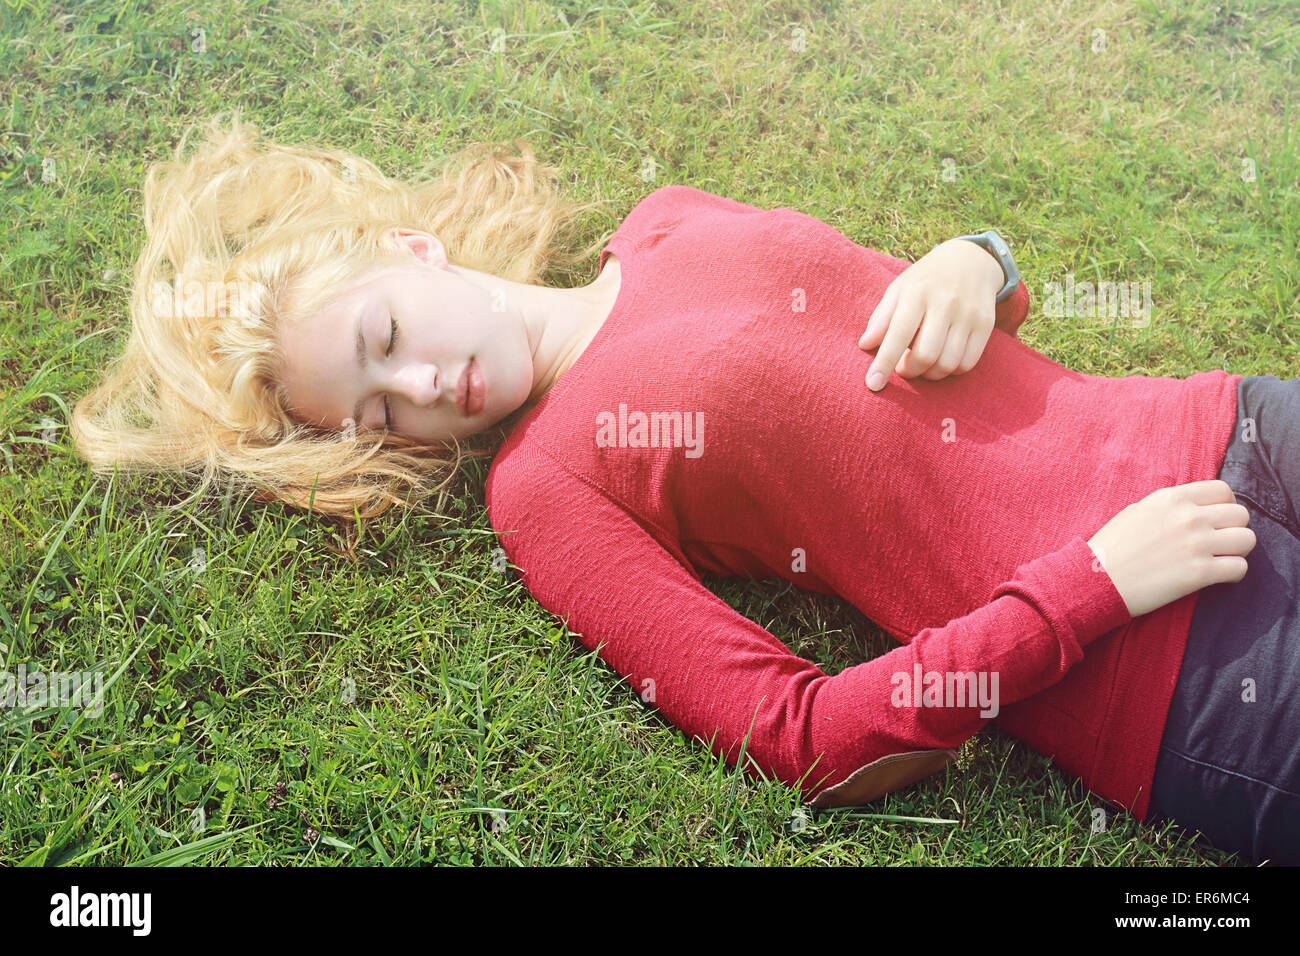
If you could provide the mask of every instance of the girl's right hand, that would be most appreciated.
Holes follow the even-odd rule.
[[[1254,548],[1257,536],[1247,526],[1250,512],[1237,502],[1229,484],[1216,478],[1163,488],[1128,506],[1105,524],[1088,542],[1098,559],[1093,566],[1108,573],[1133,617],[1145,614],[1210,584],[1241,581],[1248,567],[1244,556]]]

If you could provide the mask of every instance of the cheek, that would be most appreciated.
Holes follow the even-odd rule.
[[[486,341],[471,349],[486,381],[486,411],[494,415],[503,415],[509,411],[523,379],[528,381],[527,387],[531,389],[531,363],[526,352],[521,356],[517,349],[504,347],[499,339]]]

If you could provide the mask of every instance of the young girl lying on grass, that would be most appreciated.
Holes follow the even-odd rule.
[[[1141,820],[1173,819],[1253,861],[1300,863],[1300,659],[1294,599],[1300,561],[1293,490],[1300,487],[1300,382],[1205,371],[1187,378],[1087,376],[1065,368],[1018,341],[1029,294],[998,257],[965,237],[943,242],[914,265],[861,247],[819,220],[788,208],[765,210],[682,185],[653,189],[599,248],[600,275],[581,289],[536,284],[546,268],[582,261],[556,244],[581,207],[558,197],[552,172],[528,151],[462,154],[436,179],[411,186],[348,154],[265,144],[240,122],[212,125],[206,144],[152,168],[145,187],[146,242],[136,273],[126,353],[74,413],[75,442],[95,468],[177,469],[241,480],[261,494],[326,513],[367,516],[417,500],[452,477],[464,454],[494,454],[485,492],[490,521],[528,590],[678,727],[733,763],[797,787],[814,807],[858,806],[937,772],[990,719]],[[708,591],[702,575],[774,577],[849,600],[900,642],[892,651],[830,677]]]

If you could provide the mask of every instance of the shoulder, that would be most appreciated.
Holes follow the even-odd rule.
[[[686,220],[717,215],[750,214],[765,212],[761,208],[694,187],[681,184],[673,184],[657,188],[643,197],[629,212],[620,227],[620,232],[638,236],[676,226]]]
[[[643,198],[636,208],[644,205],[649,208],[661,210],[715,210],[728,212],[751,213],[764,211],[762,208],[691,186],[680,184],[673,184],[658,188]]]
[[[484,498],[489,520],[493,527],[500,531],[498,520],[524,503],[529,490],[546,481],[548,457],[531,442],[526,440],[527,423],[521,423],[508,436],[493,456],[484,485]]]
[[[490,525],[498,532],[515,531],[524,526],[555,525],[566,521],[582,523],[599,507],[603,496],[599,491],[559,461],[546,447],[550,443],[541,436],[532,434],[526,426],[514,430],[495,455],[489,469],[484,489],[484,500]]]

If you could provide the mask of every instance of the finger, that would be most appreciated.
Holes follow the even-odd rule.
[[[1199,505],[1209,505],[1226,502],[1235,503],[1236,499],[1230,486],[1220,479],[1210,479],[1185,483],[1177,487],[1185,489],[1193,502]]]
[[[1215,556],[1210,559],[1211,565],[1210,575],[1212,580],[1219,583],[1233,583],[1241,581],[1245,576],[1248,570],[1248,563],[1244,557],[1234,555],[1232,556]]]
[[[874,391],[880,391],[897,366],[902,355],[912,340],[921,321],[923,310],[923,303],[919,294],[910,290],[901,290],[899,296],[899,302],[890,320],[888,329],[867,374],[867,385]]]
[[[896,279],[890,285],[872,313],[864,333],[859,342],[859,347],[869,351],[878,347],[885,330],[888,326],[890,317],[897,305],[900,293],[899,284]]]
[[[909,378],[921,375],[929,370],[939,361],[951,332],[951,324],[946,314],[942,313],[936,308],[928,308],[910,348],[909,354],[903,357],[897,370],[901,376]]]
[[[956,374],[963,374],[967,372],[977,364],[983,353],[991,336],[993,326],[978,328],[972,331],[966,345],[965,351],[961,360],[956,369]]]
[[[1250,528],[1242,527],[1223,528],[1215,532],[1214,549],[1213,554],[1217,556],[1224,555],[1234,555],[1243,556],[1249,553],[1255,546],[1257,542],[1256,535]]]
[[[969,333],[959,329],[951,329],[941,356],[930,369],[924,373],[924,377],[929,380],[938,380],[951,375],[962,361],[966,350],[966,345],[970,337]]]
[[[1202,506],[1202,513],[1208,518],[1212,527],[1217,529],[1248,526],[1250,514],[1246,507],[1238,503],[1219,503]]]

